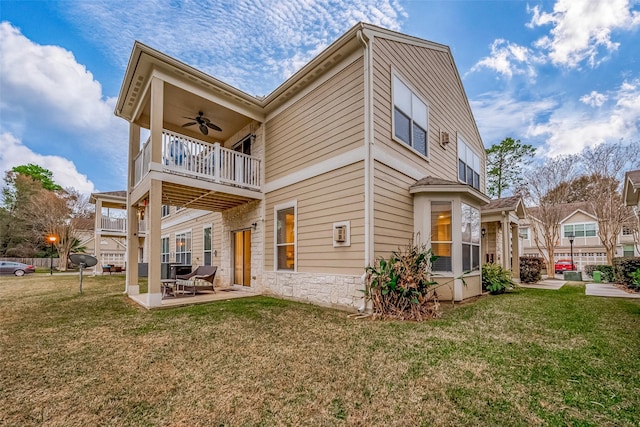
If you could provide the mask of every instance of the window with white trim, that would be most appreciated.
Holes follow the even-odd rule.
[[[433,254],[437,257],[433,263],[432,267],[433,271],[444,271],[448,272],[452,271],[452,206],[451,202],[445,201],[431,201],[431,247]]]
[[[464,141],[461,137],[458,137],[458,154],[459,160],[458,169],[458,177],[459,181],[467,184],[479,190],[480,188],[480,158]]]
[[[480,261],[480,211],[477,209],[462,202],[461,207],[461,212],[462,216],[461,220],[462,230],[462,266],[463,272],[473,271],[479,269]]]
[[[597,233],[597,225],[594,221],[593,223],[585,223],[567,224],[563,226],[564,233],[563,234],[566,239],[571,235],[575,237],[595,237]]]
[[[166,237],[162,237],[161,240],[161,262],[164,263],[168,263],[170,260],[169,238],[168,236]]]
[[[624,245],[623,246],[623,257],[633,257],[634,255],[634,245],[632,244],[626,244]]]
[[[212,227],[208,226],[203,229],[203,245],[204,265],[211,266],[212,264]]]
[[[291,204],[287,206],[276,207],[276,227],[275,231],[276,237],[276,270],[295,270],[295,252],[296,238],[295,234],[296,224],[296,206]]]
[[[523,227],[519,229],[519,236],[520,238],[525,240],[529,240],[529,228],[527,227]]]
[[[175,237],[176,249],[176,263],[181,264],[191,264],[191,256],[192,236],[191,231],[187,231],[189,232],[176,233]]]
[[[165,217],[169,215],[170,213],[170,206],[168,205],[162,205],[161,208],[161,217]]]
[[[624,236],[628,236],[633,235],[633,227],[629,225],[623,225],[622,228],[622,235]]]
[[[428,104],[422,100],[405,84],[395,75],[392,77],[393,83],[393,134],[395,138],[403,142],[422,154],[426,156],[428,155]]]

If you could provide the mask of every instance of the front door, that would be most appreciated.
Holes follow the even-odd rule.
[[[246,286],[250,286],[251,274],[251,230],[242,230],[233,232],[234,254],[234,274],[233,283],[236,284]]]

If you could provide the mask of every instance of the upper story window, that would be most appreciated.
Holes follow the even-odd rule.
[[[168,205],[162,205],[161,210],[161,217],[165,217],[169,215],[170,213],[170,206]]]
[[[625,236],[633,235],[633,227],[628,225],[623,225],[622,228],[622,235]]]
[[[480,158],[459,136],[458,141],[458,148],[459,166],[458,175],[459,181],[463,182],[479,190],[480,188]]]
[[[575,237],[595,237],[597,232],[597,225],[594,221],[593,223],[569,224],[563,226],[564,233],[563,234],[566,239],[572,235]]]
[[[427,141],[428,121],[428,105],[423,101],[406,85],[397,77],[393,75],[393,103],[394,107],[393,116],[393,134],[395,138],[410,146],[423,155],[428,156],[428,145]]]
[[[519,229],[519,236],[521,239],[528,240],[530,239],[529,234],[529,229],[528,227],[524,227]]]

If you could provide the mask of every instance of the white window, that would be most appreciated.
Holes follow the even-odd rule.
[[[176,263],[181,264],[191,265],[191,252],[192,238],[191,231],[187,231],[189,232],[176,233],[175,239],[176,247]]]
[[[276,246],[276,270],[295,270],[296,266],[296,221],[297,211],[295,202],[285,205],[280,205],[275,207],[275,215],[276,219],[275,224]]]
[[[586,223],[568,224],[563,226],[564,232],[564,237],[567,238],[572,235],[575,237],[595,237],[597,233],[597,225],[594,221],[593,223]]]
[[[161,217],[165,217],[169,215],[170,213],[170,206],[168,205],[162,205],[161,210]]]
[[[406,85],[397,77],[397,76],[393,75],[393,101],[394,105],[393,118],[393,134],[395,138],[414,148],[418,152],[426,156],[428,155],[428,142],[427,138],[428,126],[428,107],[427,103],[423,101]]]
[[[452,206],[451,202],[432,201],[431,204],[431,248],[434,255],[438,257],[433,263],[432,268],[435,271],[444,271],[448,272],[452,271],[452,226],[451,222],[452,216]]]
[[[208,266],[212,265],[212,227],[208,226],[203,229],[203,243],[204,261],[204,265]]]
[[[463,272],[466,272],[479,269],[480,261],[480,210],[462,203],[461,208],[462,216],[461,220],[462,230],[462,264]]]
[[[622,235],[624,236],[633,235],[633,230],[632,226],[627,225],[623,225],[622,230]]]
[[[459,161],[458,168],[459,166],[458,175],[459,181],[467,184],[479,190],[480,188],[480,158],[464,141],[461,137],[458,137],[458,153]]]
[[[525,240],[529,240],[529,229],[528,227],[524,227],[519,229],[519,236],[520,238]]]
[[[169,238],[168,236],[166,237],[162,237],[161,240],[161,262],[163,263],[167,263],[170,261],[169,256],[170,256],[169,243]]]

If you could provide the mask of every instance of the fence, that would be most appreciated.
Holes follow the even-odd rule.
[[[15,257],[11,258],[1,257],[0,261],[5,261],[18,262],[30,265],[32,265],[37,268],[45,268],[43,267],[49,268],[51,260],[50,258],[21,258]],[[52,258],[54,268],[57,268],[59,264],[59,258]]]

